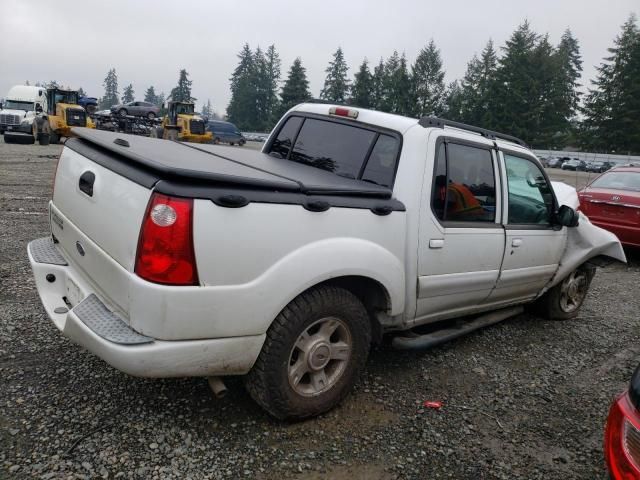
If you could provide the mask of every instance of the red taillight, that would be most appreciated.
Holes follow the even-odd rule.
[[[142,278],[152,282],[170,285],[198,285],[198,280],[193,243],[193,199],[171,197],[154,193],[151,198],[144,217],[138,246],[135,269],[136,274]]]
[[[606,460],[610,475],[613,480],[640,480],[640,415],[630,401],[626,392],[615,401],[610,410],[606,426],[604,447]]]

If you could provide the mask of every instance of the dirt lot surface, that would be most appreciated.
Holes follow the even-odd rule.
[[[27,241],[48,235],[47,203],[51,193],[55,162],[61,148],[0,144],[0,478],[151,478],[350,479],[606,479],[602,451],[603,428],[610,400],[625,387],[640,356],[640,254],[632,252],[630,266],[618,265],[599,270],[579,318],[566,322],[545,321],[527,314],[428,351],[400,352],[384,347],[372,351],[367,370],[351,396],[337,409],[319,418],[292,425],[271,419],[251,401],[238,379],[229,381],[230,394],[223,400],[214,400],[204,379],[146,380],[124,375],[65,339],[48,320],[38,298],[26,254]],[[441,411],[422,407],[424,400],[444,401]]]

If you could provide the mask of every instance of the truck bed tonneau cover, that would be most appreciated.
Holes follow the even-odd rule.
[[[182,143],[112,132],[102,131],[85,128],[74,128],[73,132],[81,139],[70,139],[66,145],[75,150],[83,144],[87,147],[97,146],[101,150],[106,150],[130,161],[162,180],[183,182],[188,180],[248,188],[263,190],[273,190],[310,195],[355,196],[382,199],[390,199],[393,193],[389,188],[354,179],[345,178],[324,170],[291,161],[276,158],[258,151],[234,147]],[[126,140],[129,146],[123,146],[123,142],[115,143],[116,139]]]

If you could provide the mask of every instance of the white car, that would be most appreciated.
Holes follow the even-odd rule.
[[[204,376],[220,391],[220,376],[245,375],[249,394],[275,417],[297,419],[316,415],[333,407],[347,394],[365,364],[371,344],[388,334],[398,348],[422,348],[521,313],[524,305],[535,304],[546,317],[564,319],[577,315],[599,259],[605,257],[626,261],[617,237],[592,225],[572,209],[578,203],[574,188],[554,190],[535,156],[517,138],[434,118],[413,119],[362,109],[304,103],[286,113],[260,152],[212,145],[192,145],[80,128],[74,130],[59,159],[50,211],[51,235],[29,243],[28,253],[41,299],[49,316],[63,334],[123,372],[144,377]],[[466,320],[425,336],[414,332],[414,327],[460,317]]]

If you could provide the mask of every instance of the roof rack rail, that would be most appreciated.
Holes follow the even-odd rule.
[[[427,116],[420,119],[419,123],[422,127],[426,128],[430,127],[443,128],[447,126],[477,133],[484,137],[492,140],[499,139],[506,140],[528,148],[528,145],[522,140],[517,137],[478,127],[458,122],[432,116]]]

